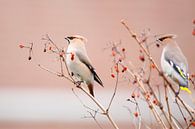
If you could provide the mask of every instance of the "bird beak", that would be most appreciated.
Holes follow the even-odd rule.
[[[66,38],[64,39],[68,41],[68,44],[70,44],[70,41],[68,37],[64,37]]]

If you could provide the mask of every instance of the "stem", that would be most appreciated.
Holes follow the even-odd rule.
[[[83,91],[88,97],[92,99],[94,103],[98,106],[103,113],[103,115],[105,115],[111,123],[112,125],[115,129],[119,129],[115,122],[114,122],[112,118],[109,114],[108,110],[107,110],[102,106],[100,102],[97,102],[99,101],[90,94],[86,91],[87,90],[80,86],[76,86]]]
[[[107,109],[108,112],[110,108],[116,93],[118,85],[119,77],[119,73],[117,72],[116,80],[114,92],[110,101],[109,105]],[[117,62],[117,66],[118,68],[118,64]]]
[[[165,98],[168,111],[170,123],[170,127],[172,122],[172,121],[170,108],[168,99],[167,90],[167,85],[165,83]],[[172,127],[171,126],[171,128],[172,128]]]

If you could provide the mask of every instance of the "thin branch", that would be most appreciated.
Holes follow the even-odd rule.
[[[119,73],[117,71],[116,77],[116,81],[114,91],[111,99],[109,105],[107,109],[107,113],[108,112],[110,108],[114,98],[115,97],[118,85],[119,77]],[[118,68],[118,63],[116,64],[117,66]]]
[[[184,115],[184,114],[179,104],[178,103],[177,99],[175,99],[175,101],[179,109],[180,113],[181,113],[184,120],[187,126],[188,126],[188,124],[185,116]]]
[[[91,94],[86,91],[86,89],[79,85],[79,86],[76,87],[80,89],[96,104],[107,118],[108,118],[112,125],[115,129],[119,129],[115,122],[113,120],[108,111],[102,106],[100,102],[98,102],[98,100],[91,95]]]
[[[165,99],[168,111],[168,112],[170,123],[172,123],[171,112],[168,99],[167,90],[168,90],[167,87],[166,83],[164,81],[165,85],[164,83],[165,91]]]

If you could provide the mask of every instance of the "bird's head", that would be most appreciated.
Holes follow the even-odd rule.
[[[171,34],[160,34],[162,35],[157,35],[156,37],[156,41],[160,42],[161,45],[164,45],[168,43],[172,43],[170,42],[174,40],[172,39],[174,39],[178,36],[177,35]]]
[[[88,40],[84,37],[79,35],[75,35],[71,36],[68,36],[64,38],[68,41],[68,44],[75,43],[86,43],[87,41]]]

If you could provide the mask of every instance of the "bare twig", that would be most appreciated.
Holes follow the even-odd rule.
[[[114,98],[117,90],[119,77],[119,73],[117,71],[116,77],[116,81],[114,91],[111,99],[109,105],[107,109],[107,113],[108,112],[110,108]],[[117,66],[118,68],[118,63],[116,64]]]
[[[102,114],[104,114],[109,120],[115,129],[119,129],[115,122],[113,120],[111,116],[110,118],[110,115],[108,111],[102,106],[100,102],[89,93],[86,91],[86,89],[79,85],[79,86],[76,87],[80,89],[95,103],[98,107],[99,107],[102,112]]]

